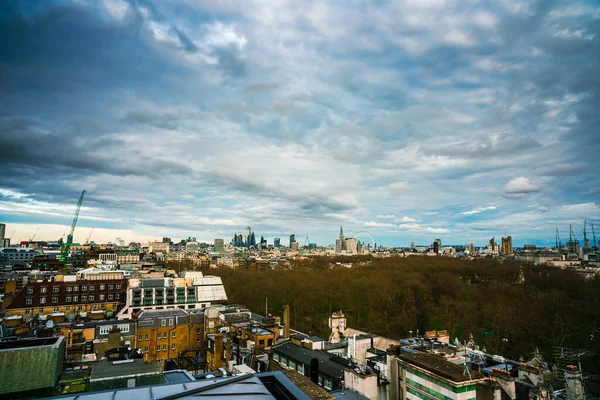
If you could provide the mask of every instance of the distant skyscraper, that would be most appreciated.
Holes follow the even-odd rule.
[[[223,253],[224,251],[224,240],[222,239],[214,239],[214,251],[219,253]]]
[[[6,235],[6,225],[2,223],[0,223],[0,246],[1,248],[4,244],[4,240]]]
[[[250,235],[250,242],[249,246],[256,246],[255,234],[253,231]]]
[[[251,234],[252,232],[250,227],[247,227],[245,231],[245,239],[246,247],[250,247],[251,243]]]
[[[511,254],[512,252],[512,237],[510,236],[506,236],[508,237],[502,237],[502,244],[501,253],[504,254]]]
[[[275,237],[274,240],[274,246],[275,248],[279,248],[280,247],[280,243],[281,239],[279,237]]]
[[[295,234],[291,233],[293,234],[290,234],[289,241],[289,247],[292,248],[293,243],[297,242],[296,241],[295,238]]]
[[[355,238],[348,238],[344,240],[345,244],[345,250],[349,253],[350,253],[354,254],[358,252],[357,241],[357,239]]]
[[[260,244],[261,248],[267,248],[267,241],[261,234]]]
[[[346,242],[345,240],[342,226],[340,226],[340,232],[339,237],[336,241],[336,245],[335,249],[336,253],[339,253],[345,250],[346,250]]]

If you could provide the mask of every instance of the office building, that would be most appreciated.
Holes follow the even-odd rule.
[[[221,278],[214,276],[204,276],[200,271],[184,271],[181,278],[160,278],[150,279],[133,278],[129,280],[129,286],[127,290],[126,305],[118,314],[118,319],[130,319],[132,312],[138,313],[144,310],[195,309],[205,308],[215,303],[222,303],[227,301],[227,296]]]
[[[293,243],[295,243],[296,242],[295,235],[293,232],[291,235],[290,233],[289,240],[289,247],[291,248],[293,247]]]
[[[0,247],[4,246],[3,245],[6,234],[6,226],[4,223],[0,223]]]
[[[250,227],[247,227],[245,231],[245,239],[246,247],[250,247],[251,243],[251,234],[252,232]]]
[[[450,399],[459,400],[476,399],[477,385],[486,379],[481,372],[468,370],[463,366],[445,360],[437,355],[425,353],[402,354],[397,357],[398,369],[398,376],[400,384],[400,399]]]
[[[335,250],[336,253],[340,253],[346,250],[346,242],[343,231],[343,229],[340,225],[340,230],[339,237],[336,241]]]
[[[214,239],[214,251],[218,253],[223,253],[224,251],[224,239]]]
[[[349,238],[345,239],[345,249],[347,253],[356,254],[358,251],[358,243],[356,238]]]
[[[31,264],[34,258],[40,255],[36,250],[29,248],[5,248],[0,249],[0,267],[11,267],[20,264]]]
[[[274,246],[275,248],[279,248],[281,246],[280,242],[281,244],[281,239],[279,237],[275,237],[274,240]]]
[[[161,253],[165,254],[169,252],[170,245],[169,242],[162,241],[164,242],[149,242],[149,250],[147,250],[151,253]],[[167,239],[169,238],[164,238]]]

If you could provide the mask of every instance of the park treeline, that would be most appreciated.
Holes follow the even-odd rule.
[[[555,347],[583,348],[598,351],[600,311],[600,278],[586,280],[575,272],[513,261],[500,261],[493,259],[475,259],[471,260],[440,257],[398,257],[373,259],[369,256],[336,258],[316,257],[291,262],[290,267],[271,270],[254,270],[221,268],[210,270],[210,274],[221,276],[225,285],[230,303],[245,305],[254,313],[264,314],[266,306],[272,315],[282,315],[284,303],[290,304],[292,328],[328,339],[329,334],[328,317],[331,311],[344,310],[349,327],[396,339],[408,337],[410,331],[447,330],[451,336],[464,342],[472,332],[477,344],[491,353],[502,354],[517,360],[521,355],[527,360],[537,346],[549,360]],[[336,266],[335,261],[354,262],[354,267]],[[525,283],[517,284],[521,265]]]

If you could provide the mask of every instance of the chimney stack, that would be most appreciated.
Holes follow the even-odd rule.
[[[289,340],[290,336],[290,308],[289,304],[285,304],[287,305],[284,305],[284,338]]]

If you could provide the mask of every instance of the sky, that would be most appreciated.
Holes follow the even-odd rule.
[[[293,231],[300,242],[333,243],[342,225],[347,237],[365,230],[383,245],[429,244],[437,237],[445,244],[486,243],[491,237],[512,236],[514,244],[554,243],[556,228],[565,239],[571,223],[578,239],[582,239],[584,218],[600,227],[600,6],[596,1],[455,0],[343,1],[110,0],[0,1],[0,216],[14,240],[26,240],[39,228],[36,239],[55,240],[67,232],[81,190],[87,190],[74,239],[83,243],[94,227],[94,241],[143,241],[162,237],[228,240],[248,226],[269,240],[278,235],[284,245]]]

